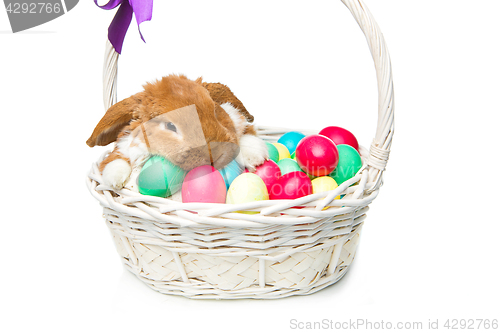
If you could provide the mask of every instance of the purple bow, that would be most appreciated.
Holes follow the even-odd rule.
[[[125,36],[132,19],[133,12],[135,13],[140,35],[142,40],[145,41],[140,30],[140,24],[145,21],[150,21],[152,17],[153,0],[111,0],[106,4],[102,6],[97,5],[98,0],[94,0],[95,4],[102,9],[108,10],[113,9],[120,5],[121,5],[114,17],[108,29],[108,38],[117,53],[121,54],[122,47]]]

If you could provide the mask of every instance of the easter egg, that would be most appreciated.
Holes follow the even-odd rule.
[[[318,133],[331,139],[336,145],[345,144],[349,145],[357,150],[359,149],[358,141],[354,135],[349,131],[343,128],[334,126],[330,126],[323,129]]]
[[[333,172],[329,175],[340,185],[345,181],[355,176],[357,172],[361,169],[363,163],[358,151],[351,146],[345,144],[341,144],[337,146],[339,157],[339,161],[337,166]]]
[[[294,199],[308,195],[312,193],[312,184],[309,178],[304,172],[300,171],[295,171],[286,174],[280,177],[276,183],[271,187],[271,191],[269,195],[271,200],[280,199]]]
[[[279,143],[271,143],[277,148],[279,155],[279,160],[283,159],[284,158],[291,158],[290,153],[287,148],[283,144]]]
[[[273,144],[266,142],[266,144],[268,151],[269,155],[269,159],[272,160],[277,163],[279,160],[279,154],[278,150]]]
[[[279,166],[274,161],[270,160],[268,160],[261,165],[257,167],[254,173],[262,179],[269,193],[271,187],[278,179],[281,175],[281,172]]]
[[[253,173],[243,173],[237,177],[232,183],[227,193],[226,203],[231,204],[238,204],[257,201],[265,200],[269,200],[269,195],[265,184],[263,180],[257,175]],[[255,214],[259,212],[245,211],[238,211],[238,212],[250,214]]]
[[[224,180],[226,185],[226,189],[229,189],[230,185],[235,178],[243,172],[243,168],[235,161],[237,160],[233,160],[227,165],[223,168],[219,170],[219,171],[222,176]]]
[[[321,176],[323,177],[319,177],[312,180],[313,193],[319,193],[333,190],[338,187],[338,185],[335,180],[331,177],[327,176]],[[340,199],[340,195],[335,198],[336,199]]]
[[[338,151],[333,141],[326,137],[321,135],[310,135],[301,140],[296,149],[296,160],[301,169],[308,174],[319,177],[328,175],[334,170],[338,163]]]
[[[137,185],[140,194],[153,196],[164,197],[172,195],[181,189],[182,183],[187,172],[185,171],[168,160],[161,156],[155,155],[148,159],[142,168],[137,179]]]
[[[288,132],[281,136],[277,143],[279,143],[283,144],[288,150],[290,154],[294,154],[296,147],[300,141],[302,139],[306,136],[305,135],[299,132],[293,131],[289,132]]]
[[[300,167],[296,161],[292,159],[288,158],[287,158],[280,160],[277,164],[279,168],[281,171],[281,175],[287,174],[287,173],[295,171],[302,171]]]
[[[213,167],[209,165],[202,165],[188,172],[182,185],[182,202],[194,202],[217,203],[225,203],[226,195],[226,186],[222,175]]]

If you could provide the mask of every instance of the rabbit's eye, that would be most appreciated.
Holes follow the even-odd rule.
[[[177,129],[175,125],[171,122],[165,122],[164,125],[165,129],[175,132],[177,132]]]

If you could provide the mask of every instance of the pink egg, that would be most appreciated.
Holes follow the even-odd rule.
[[[312,194],[312,185],[311,181],[307,175],[301,171],[295,171],[286,174],[280,177],[275,184],[273,184],[270,191],[269,196],[271,200],[280,199],[294,199],[308,195]]]
[[[329,138],[337,145],[341,144],[345,144],[349,145],[359,151],[359,145],[357,140],[355,136],[349,131],[343,128],[334,126],[329,126],[320,131],[319,134],[325,136]]]
[[[280,167],[272,160],[268,160],[256,168],[255,174],[259,176],[264,182],[267,188],[268,192],[270,192],[272,185],[276,183],[278,179],[281,175]]]
[[[185,177],[182,187],[182,202],[194,202],[217,203],[225,203],[226,195],[226,186],[223,178],[217,169],[209,165],[204,165],[191,170]]]
[[[300,167],[308,174],[318,177],[325,176],[333,172],[339,161],[339,154],[335,144],[331,139],[321,135],[310,135],[301,140],[296,149],[296,160]]]

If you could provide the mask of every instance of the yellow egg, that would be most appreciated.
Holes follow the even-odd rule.
[[[280,143],[272,143],[277,149],[279,153],[279,160],[286,158],[291,158],[291,156],[286,146]]]
[[[338,187],[337,183],[336,182],[332,177],[326,176],[321,176],[323,177],[318,177],[312,180],[313,194],[333,190]],[[334,198],[336,199],[340,199],[340,195],[336,197]]]
[[[269,200],[268,192],[266,186],[264,182],[258,175],[251,173],[243,173],[234,179],[230,186],[228,190],[226,199],[226,203],[231,204],[240,204],[250,202],[265,200]],[[239,211],[237,212],[248,214],[256,214],[259,212],[249,211]]]

